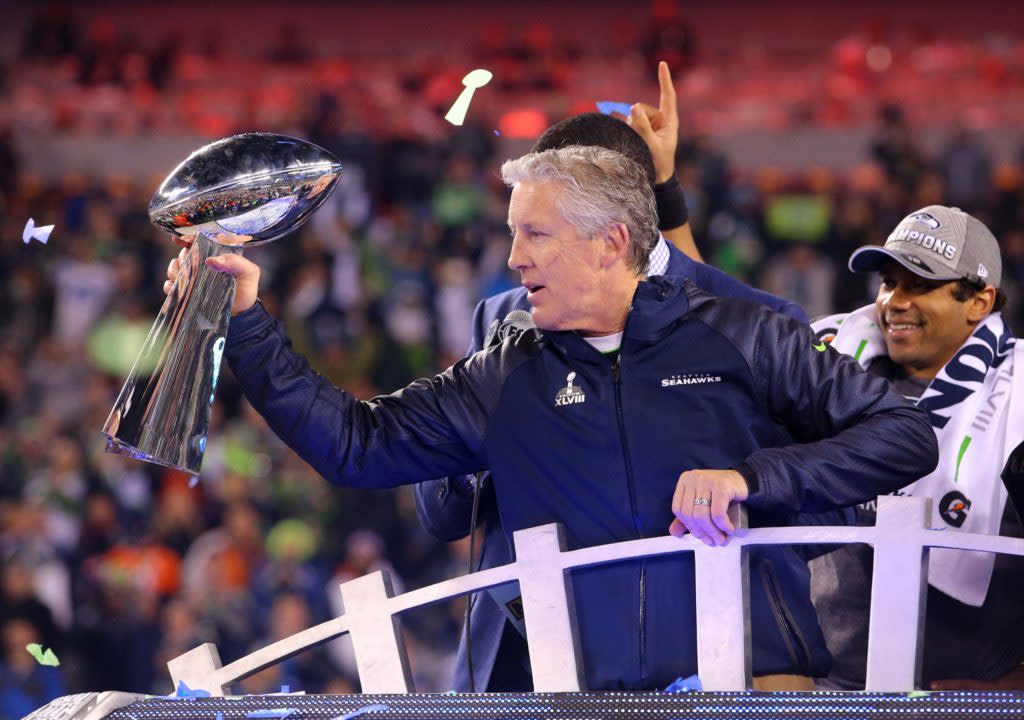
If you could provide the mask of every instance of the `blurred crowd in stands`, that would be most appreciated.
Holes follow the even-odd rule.
[[[819,39],[812,12],[774,20],[759,39],[743,24],[720,28],[716,42],[700,45],[677,0],[652,0],[649,14],[641,7],[599,38],[583,38],[564,27],[574,13],[547,8],[523,29],[511,29],[496,19],[465,29],[471,40],[451,47],[402,47],[402,52],[350,53],[344,32],[332,42],[312,37],[308,24],[252,17],[258,28],[273,27],[264,43],[229,44],[224,37],[237,37],[238,19],[231,16],[181,32],[143,9],[115,21],[116,14],[77,15],[70,2],[50,2],[26,28],[20,52],[7,69],[2,90],[18,127],[28,133],[68,132],[77,135],[227,135],[241,126],[304,129],[325,111],[314,100],[327,95],[337,102],[331,119],[344,129],[368,128],[379,134],[447,135],[442,118],[468,69],[483,66],[495,74],[489,93],[495,124],[504,133],[526,135],[540,123],[582,111],[589,100],[631,98],[639,85],[649,87],[657,60],[667,60],[676,78],[685,77],[685,112],[689,128],[716,132],[862,126],[873,122],[879,98],[900,99],[914,128],[945,124],[956,114],[978,128],[1016,128],[1024,124],[1024,39],[1011,28],[969,39],[942,31],[941,9],[924,21],[888,20],[899,8],[867,21],[851,18],[849,31],[840,38]],[[467,22],[457,3],[423,10],[423,23],[443,27]],[[391,47],[385,27],[366,27],[365,33],[380,36],[380,48]]]
[[[110,21],[95,20],[84,33],[68,16],[43,13],[29,31],[17,78],[8,72],[0,102],[15,109],[0,133],[0,482],[0,716],[17,718],[57,695],[88,690],[171,691],[166,661],[202,642],[215,642],[224,663],[340,612],[338,582],[386,567],[409,589],[465,572],[468,544],[441,545],[419,528],[410,491],[376,492],[332,488],[282,445],[243,401],[228,369],[222,378],[200,484],[193,488],[181,473],[105,453],[100,429],[162,302],[161,281],[176,247],[149,224],[146,209],[155,186],[122,178],[66,173],[55,183],[23,172],[11,138],[18,122],[43,133],[140,132],[225,136],[245,125],[301,135],[331,150],[347,169],[329,202],[296,235],[250,252],[264,269],[263,301],[323,375],[365,399],[446,367],[469,347],[471,314],[478,299],[516,284],[507,269],[506,193],[496,173],[500,158],[494,123],[478,116],[456,129],[440,119],[458,92],[461,72],[400,62],[355,80],[350,62],[312,59],[285,31],[256,74],[240,73],[212,40],[187,53],[171,40],[149,54],[118,37]],[[918,148],[913,113],[875,98],[871,117],[878,129],[861,165],[844,173],[738,173],[707,135],[685,133],[677,162],[698,244],[708,261],[766,290],[801,303],[812,317],[869,303],[875,290],[844,267],[851,249],[877,242],[910,210],[932,203],[954,204],[984,219],[1002,243],[1009,321],[1018,336],[1024,329],[1024,194],[1022,158],[991,158],[981,134],[954,127],[940,155]],[[587,63],[538,30],[523,47],[480,50],[503,91],[557,91]],[[350,645],[343,639],[246,680],[239,691],[346,692],[358,687]],[[405,623],[417,690],[447,690],[462,605],[454,603],[411,613]],[[682,28],[648,42],[649,54],[669,53],[678,71],[690,67],[692,38]],[[19,241],[27,218],[56,227],[47,245]],[[40,641],[60,657],[60,668],[42,668],[23,648]],[[253,94],[236,77],[277,78]],[[1007,82],[1005,66],[990,69],[993,83]],[[807,122],[830,122],[818,108]],[[414,96],[405,113],[388,110]],[[591,109],[561,105],[551,113]]]

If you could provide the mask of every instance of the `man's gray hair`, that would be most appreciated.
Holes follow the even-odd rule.
[[[526,155],[506,162],[501,167],[502,178],[506,185],[513,187],[520,182],[557,182],[566,190],[557,196],[555,204],[562,217],[585,237],[592,237],[614,223],[624,223],[629,233],[628,263],[640,276],[646,273],[649,257],[659,237],[655,199],[644,169],[636,162],[619,153],[600,147],[575,145]]]

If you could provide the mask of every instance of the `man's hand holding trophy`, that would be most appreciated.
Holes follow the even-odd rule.
[[[259,266],[246,259],[242,255],[227,254],[205,258],[206,267],[219,272],[224,272],[234,278],[235,288],[230,313],[232,317],[252,307],[257,299],[260,270]],[[178,282],[178,275],[190,273],[190,249],[193,239],[189,236],[184,236],[187,241],[177,257],[170,261],[167,271],[167,279],[164,283],[164,293],[181,292],[188,285],[188,279]],[[251,236],[242,236],[225,233],[220,233],[214,236],[214,240],[224,245],[242,245],[250,240]]]

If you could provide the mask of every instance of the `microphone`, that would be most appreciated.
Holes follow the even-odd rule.
[[[501,322],[496,319],[491,322],[484,340],[483,347],[486,348],[502,342],[514,332],[528,330],[536,327],[530,312],[521,309],[509,312]]]
[[[501,325],[498,329],[498,334],[503,341],[513,333],[536,328],[536,326],[529,311],[521,310],[514,310],[507,314]]]

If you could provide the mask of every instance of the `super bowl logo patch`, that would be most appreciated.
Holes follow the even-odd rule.
[[[558,390],[555,397],[555,406],[562,406],[574,404],[580,404],[585,402],[585,393],[579,385],[574,385],[573,382],[576,376],[576,372],[570,372],[567,376],[566,385]]]

